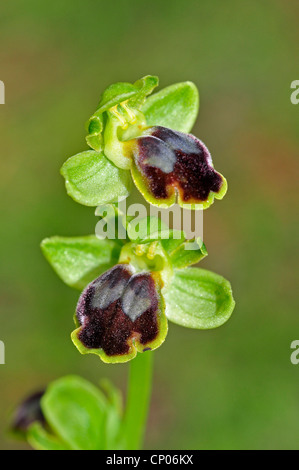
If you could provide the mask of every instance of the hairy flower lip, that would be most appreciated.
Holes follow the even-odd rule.
[[[106,362],[125,362],[136,356],[137,352],[142,352],[149,349],[154,349],[162,343],[167,333],[167,322],[164,312],[164,303],[160,293],[157,277],[148,272],[134,273],[133,269],[127,264],[118,264],[112,268],[88,285],[81,295],[78,302],[76,316],[79,326],[72,334],[72,339],[80,352],[85,353],[91,352],[97,354]]]
[[[165,203],[169,205],[174,204],[177,194],[180,205],[189,204],[202,204],[203,208],[209,207],[215,198],[221,199],[225,194],[227,187],[226,179],[214,169],[210,153],[204,143],[191,134],[187,134],[159,126],[155,126],[145,130],[142,136],[138,137],[131,142],[131,150],[134,161],[132,169],[132,176],[138,188],[147,199],[153,204]]]

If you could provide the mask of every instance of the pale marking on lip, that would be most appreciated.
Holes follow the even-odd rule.
[[[156,127],[157,131],[159,131],[161,135],[160,139],[169,145],[169,147],[173,149],[173,151],[179,151],[183,153],[190,154],[198,154],[201,150],[197,142],[193,136],[168,129],[165,131],[160,127]]]
[[[138,276],[134,276],[133,280],[128,285],[123,295],[121,300],[122,308],[124,312],[133,322],[139,317],[147,310],[151,307],[151,300],[148,296],[148,285],[141,285],[136,291],[135,289],[134,282]]]
[[[151,151],[150,156],[145,159],[144,162],[146,165],[158,168],[165,173],[169,173],[173,172],[174,168],[177,158],[172,148],[159,138],[154,136],[147,135],[140,138],[143,139],[143,145],[150,145]]]
[[[112,271],[107,273],[108,275],[101,278],[96,281],[94,285],[94,289],[95,289],[91,304],[91,307],[97,309],[104,309],[108,307],[112,303],[119,299],[122,295],[128,282],[128,279],[122,277],[114,278],[114,272],[118,272],[114,269]]]

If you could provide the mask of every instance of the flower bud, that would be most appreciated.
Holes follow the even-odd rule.
[[[135,273],[132,267],[127,264],[120,264],[115,266],[96,279],[86,287],[79,299],[76,312],[76,318],[79,328],[73,332],[72,339],[79,350],[83,353],[91,352],[99,355],[104,362],[125,362],[136,356],[137,351],[142,352],[146,350],[157,348],[164,341],[167,331],[167,323],[164,311],[164,303],[160,291],[159,273],[141,272]]]

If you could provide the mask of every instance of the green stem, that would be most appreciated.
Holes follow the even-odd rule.
[[[151,391],[152,374],[153,352],[146,352],[139,354],[131,361],[130,366],[127,401],[124,422],[124,434],[126,441],[126,446],[127,450],[137,450],[142,447],[149,406]]]

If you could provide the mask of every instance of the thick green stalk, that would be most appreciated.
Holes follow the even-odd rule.
[[[130,363],[130,367],[127,400],[124,422],[124,437],[126,441],[126,450],[137,450],[142,447],[148,412],[151,393],[152,374],[153,352],[145,352],[137,355]]]

